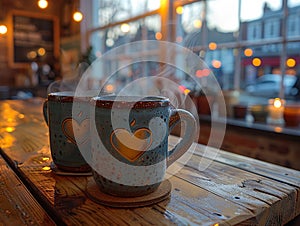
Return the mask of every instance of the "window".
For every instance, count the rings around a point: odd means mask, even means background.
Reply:
[[[261,23],[257,22],[254,22],[250,23],[249,21],[247,29],[247,40],[255,40],[259,39],[258,40],[262,38],[261,32],[262,30]]]
[[[89,0],[93,5],[93,28],[88,29],[89,37],[89,42],[94,48],[95,54],[100,55],[113,48],[122,44],[140,40],[166,40],[188,48],[201,57],[212,71],[223,90],[234,89],[241,90],[247,94],[247,86],[253,84],[262,76],[268,74],[287,74],[293,76],[300,74],[300,0],[215,0],[200,1],[194,0],[176,0],[172,1],[154,0],[149,1],[119,0],[114,1],[106,0]],[[279,96],[288,100],[297,101],[294,97],[285,92],[279,92]],[[150,51],[154,59],[159,59],[159,49]],[[148,71],[156,65],[146,65]],[[175,73],[179,78],[183,77],[179,71]],[[272,95],[267,98],[278,97]],[[183,61],[178,58],[177,62]],[[260,96],[259,92],[254,95]],[[122,64],[118,59],[117,63]],[[121,30],[126,28],[130,30]]]
[[[160,5],[160,0],[150,0],[152,1],[142,0],[137,1],[135,0],[92,0],[92,5],[95,11],[94,20],[94,27],[99,27],[114,23],[121,21],[127,20],[132,18],[146,13],[152,11],[159,9]]]

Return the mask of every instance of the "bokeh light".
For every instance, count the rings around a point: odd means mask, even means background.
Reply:
[[[39,8],[43,9],[47,8],[48,4],[47,0],[39,0],[38,3]]]
[[[78,22],[82,21],[83,17],[83,14],[80,12],[78,11],[74,13],[73,16],[74,21]]]
[[[123,23],[121,26],[121,31],[125,33],[128,33],[130,30],[130,25],[127,23]]]
[[[7,32],[7,27],[4,25],[0,25],[0,34],[6,34]]]
[[[244,51],[244,55],[248,57],[252,56],[253,54],[253,50],[249,48],[246,48]]]
[[[156,32],[155,37],[157,40],[161,40],[162,38],[162,33],[160,32]]]
[[[259,67],[261,64],[261,59],[257,58],[254,58],[252,61],[253,66]]]
[[[288,60],[287,58],[286,65],[289,67],[295,67],[296,63],[295,59],[291,58],[289,58]]]
[[[210,50],[216,50],[217,48],[217,44],[214,42],[210,42],[209,45],[208,45]]]
[[[193,24],[195,28],[201,28],[202,26],[202,21],[200,20],[194,20]]]
[[[176,13],[179,14],[183,14],[184,10],[182,6],[178,6],[176,9]]]

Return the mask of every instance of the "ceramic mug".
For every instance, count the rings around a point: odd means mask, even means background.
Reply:
[[[56,92],[48,94],[48,98],[45,101],[43,107],[44,118],[49,128],[49,134],[51,155],[54,163],[58,168],[64,171],[75,172],[88,172],[92,170],[87,162],[90,157],[90,130],[89,107],[89,103],[92,97],[97,96],[96,92],[89,92],[79,97],[75,97],[73,91],[65,91],[63,92]]]
[[[92,165],[93,176],[96,183],[101,191],[110,195],[122,197],[130,197],[147,195],[156,190],[163,180],[168,166],[170,165],[187,151],[193,142],[196,134],[196,121],[192,114],[185,110],[181,109],[176,109],[172,107],[168,98],[156,96],[151,96],[142,98],[130,96],[105,96],[92,98],[91,105],[91,121],[92,156]],[[173,127],[181,121],[186,124],[185,134],[180,142],[172,150],[168,150],[168,137]]]

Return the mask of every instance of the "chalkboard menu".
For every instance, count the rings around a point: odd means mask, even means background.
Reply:
[[[20,67],[28,65],[28,63],[35,61],[36,62],[46,62],[58,58],[58,22],[56,17],[52,16],[47,16],[40,14],[31,13],[20,11],[12,11],[12,31],[10,56],[12,66]]]

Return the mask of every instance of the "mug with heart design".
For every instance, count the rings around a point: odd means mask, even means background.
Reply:
[[[63,171],[74,172],[90,172],[91,168],[87,162],[90,157],[90,130],[89,107],[89,102],[93,96],[97,96],[95,92],[91,92],[79,97],[75,97],[75,93],[71,91],[64,91],[60,92],[49,93],[47,100],[45,100],[43,108],[44,118],[49,128],[50,149],[53,162],[57,168]],[[76,114],[74,114],[74,105],[76,108]]]
[[[157,96],[138,97],[136,96],[112,96],[93,97],[90,103],[91,107],[91,132],[92,160],[91,165],[93,173],[93,177],[100,191],[110,195],[122,197],[133,197],[147,195],[157,190],[159,186],[164,179],[167,167],[170,165],[186,152],[194,141],[197,128],[195,119],[191,113],[185,110],[172,107],[168,98]],[[180,142],[172,150],[168,150],[168,137],[173,127],[180,122],[185,123],[185,133]]]

